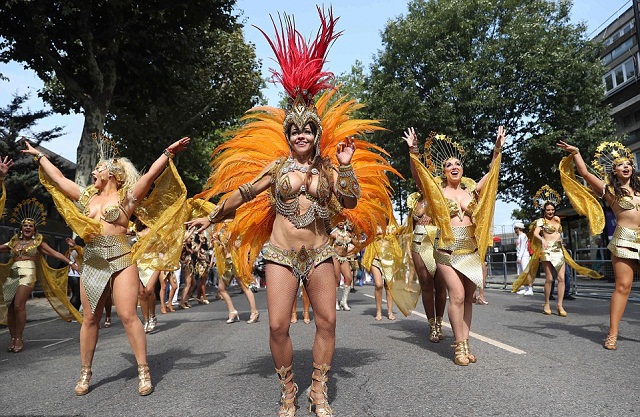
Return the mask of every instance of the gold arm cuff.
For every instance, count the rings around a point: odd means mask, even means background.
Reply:
[[[209,213],[208,218],[212,224],[220,222],[223,218],[223,214],[224,202],[223,202],[219,204]]]
[[[360,187],[352,165],[351,164],[347,165],[340,165],[338,168],[338,177],[336,189],[337,194],[345,197],[356,198],[360,198],[361,194]]]

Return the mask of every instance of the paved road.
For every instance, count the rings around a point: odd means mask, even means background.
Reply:
[[[451,328],[445,328],[446,340],[436,345],[427,340],[427,324],[420,305],[414,314],[391,321],[374,322],[373,288],[366,285],[350,296],[351,312],[338,312],[337,345],[329,387],[330,402],[338,416],[573,416],[636,416],[640,407],[638,391],[640,376],[640,304],[629,303],[622,325],[618,351],[603,350],[602,342],[608,328],[608,301],[584,297],[565,302],[568,318],[541,315],[542,294],[524,298],[498,289],[487,289],[488,306],[475,306],[471,346],[479,361],[467,367],[454,366]],[[17,355],[0,350],[0,415],[100,416],[276,416],[279,389],[268,346],[268,328],[265,293],[262,289],[256,297],[262,315],[260,323],[249,325],[243,322],[226,325],[227,311],[222,301],[159,316],[158,331],[148,336],[149,362],[156,390],[150,397],[138,397],[135,363],[123,329],[116,316],[112,328],[102,329],[94,364],[90,394],[77,398],[72,391],[79,372],[78,324],[57,320],[43,299],[30,300],[27,306],[29,319],[25,333],[25,350]],[[301,320],[290,329],[294,343],[296,380],[303,392],[310,384],[313,324],[305,325]],[[232,295],[243,320],[249,319],[247,302],[243,295]],[[1,347],[9,340],[5,327],[0,330]],[[308,415],[302,407],[297,415]],[[301,394],[301,405],[307,402]]]

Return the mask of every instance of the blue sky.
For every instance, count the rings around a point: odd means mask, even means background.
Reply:
[[[381,48],[380,32],[384,29],[386,22],[406,13],[407,8],[405,0],[341,0],[333,4],[334,15],[340,17],[337,27],[344,32],[331,49],[327,68],[337,74],[348,72],[356,60],[362,61],[367,68],[376,52]],[[272,61],[273,53],[261,33],[251,25],[259,26],[271,35],[273,31],[269,14],[277,18],[278,13],[284,12],[295,16],[297,29],[306,37],[316,33],[319,22],[314,2],[297,0],[238,0],[236,7],[246,25],[245,30],[246,39],[255,44],[258,58],[262,60],[264,76],[268,76],[268,69],[276,64]],[[584,21],[587,25],[589,34],[595,35],[602,29],[602,25],[619,15],[611,16],[618,10],[624,11],[631,4],[631,0],[575,0],[571,18],[575,22]],[[0,105],[5,106],[13,93],[31,92],[32,98],[28,104],[31,109],[36,110],[45,106],[37,96],[37,91],[43,85],[33,72],[24,70],[18,63],[0,64],[0,73],[9,78],[10,82],[0,81]],[[76,150],[82,130],[83,118],[80,114],[64,116],[56,115],[49,118],[41,124],[40,128],[48,128],[56,125],[64,127],[65,135],[45,145],[70,160],[76,161]],[[511,212],[517,206],[498,201],[496,207],[495,226],[505,225],[510,229],[513,222],[510,218]],[[264,93],[271,105],[277,105],[280,87],[270,85]]]

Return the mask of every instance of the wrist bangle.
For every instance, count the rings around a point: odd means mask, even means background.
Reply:
[[[76,262],[70,261],[68,261],[69,266],[70,265],[72,265]]]
[[[419,151],[419,147],[417,146],[413,146],[415,147],[409,147],[409,152],[414,154],[418,154],[420,153]]]
[[[577,147],[575,150],[571,151],[571,155],[575,155],[579,153],[579,149]]]
[[[47,156],[44,153],[40,152],[38,154],[34,156],[34,160],[38,163],[41,158]]]
[[[163,154],[169,158],[169,159],[173,159],[174,155],[174,154],[170,152],[168,148],[167,148],[163,150]]]

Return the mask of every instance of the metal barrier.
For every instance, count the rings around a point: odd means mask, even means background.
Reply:
[[[565,276],[570,282],[570,289],[572,294],[610,299],[615,287],[615,283],[612,264],[610,259],[603,259],[607,248],[592,248],[578,249],[574,255],[572,251],[567,250],[574,260],[579,264],[594,270],[603,275],[602,279],[593,279],[589,277],[577,276],[573,269],[566,265]],[[487,268],[487,286],[495,285],[502,289],[508,289],[517,277],[516,252],[487,252],[486,256]],[[629,300],[640,302],[640,276],[636,270],[634,274],[633,283]],[[534,287],[544,287],[544,269],[540,267],[534,281]]]

